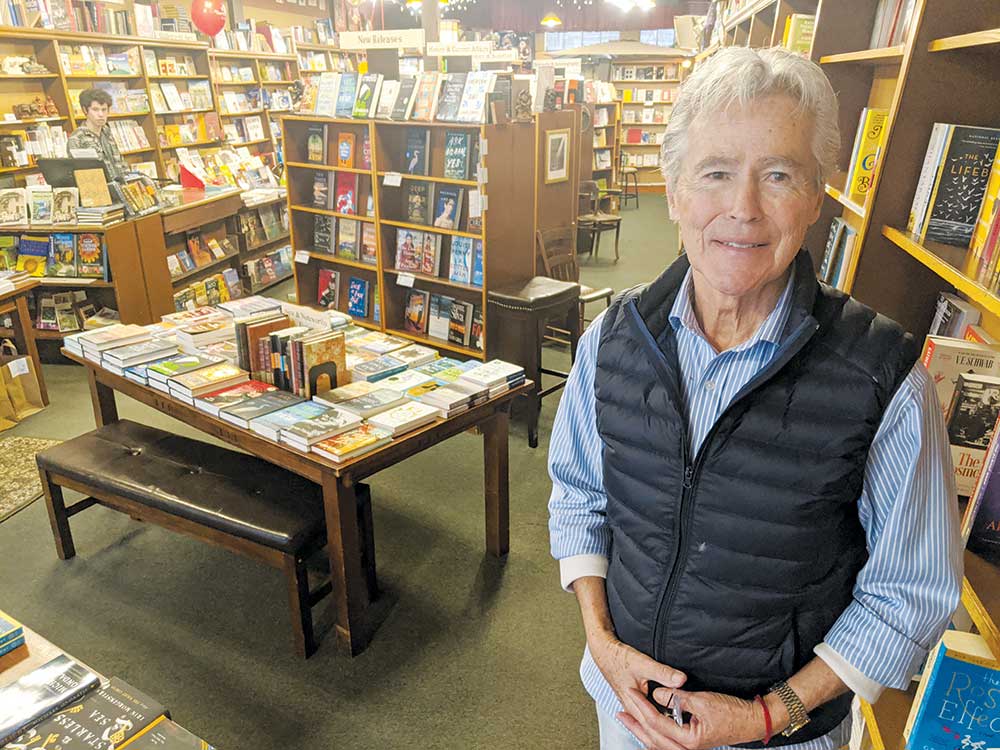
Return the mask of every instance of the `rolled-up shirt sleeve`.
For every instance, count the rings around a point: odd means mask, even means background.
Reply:
[[[560,401],[550,440],[548,467],[553,486],[549,501],[549,522],[551,553],[560,562],[562,587],[571,591],[573,581],[581,577],[594,575],[606,578],[611,537],[605,513],[606,497],[603,486],[602,445],[596,428],[596,400],[594,392],[594,379],[602,313],[580,338],[576,359]]]
[[[959,601],[963,571],[957,500],[949,445],[934,385],[922,364],[918,363],[900,386],[889,405],[870,450],[859,508],[860,519],[866,533],[869,559],[858,575],[851,602],[815,651],[852,690],[870,702],[876,701],[884,687],[904,689],[936,641],[941,637]]]

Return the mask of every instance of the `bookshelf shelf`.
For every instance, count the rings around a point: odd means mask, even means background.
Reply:
[[[55,277],[44,277],[39,279],[39,283],[43,286],[54,287],[79,287],[102,288],[114,288],[114,283],[95,278]]]
[[[214,81],[215,85],[222,87],[234,87],[257,86],[260,82],[255,79],[254,80],[244,81],[224,81],[218,80]]]
[[[415,333],[410,331],[396,329],[387,327],[386,332],[393,335],[413,341],[413,342],[459,354],[474,359],[484,359],[484,353],[480,350],[454,344],[450,342]]]
[[[423,121],[407,121],[379,120],[377,125],[427,128],[446,128],[453,129],[460,128],[480,130],[484,125],[480,124],[453,122]],[[357,124],[367,122],[364,120],[328,120],[332,122],[341,122]]]
[[[859,64],[878,65],[902,62],[905,50],[904,44],[892,47],[869,49],[823,56],[819,60],[820,64],[855,63]]]
[[[466,237],[476,239],[482,239],[482,235],[477,233],[472,233],[455,230],[450,230],[436,227],[397,221],[382,219],[381,224],[394,227],[408,229],[425,232],[430,232],[445,235],[460,237]]]
[[[961,268],[968,253],[966,249],[935,243],[921,244],[913,235],[885,225],[882,230],[883,236],[971,299],[993,315],[1000,315],[1000,297],[976,281],[966,275]]]
[[[172,278],[171,281],[174,285],[188,280],[202,273],[225,264],[234,259],[239,257],[239,252],[226,254],[221,258],[216,259],[211,262],[197,267]]]
[[[188,143],[184,143],[164,146],[160,146],[161,151],[175,150],[181,148],[208,146],[215,146],[220,145],[221,141],[219,140],[205,140]]]
[[[629,84],[631,85],[638,84],[642,85],[640,87],[650,84],[676,84],[681,83],[681,79],[654,79],[650,80],[642,79],[612,79],[610,83],[617,84]]]
[[[979,632],[987,643],[995,658],[1000,659],[1000,628],[996,625],[1000,617],[1000,569],[967,550],[964,557],[965,569],[961,600]]]
[[[320,215],[334,217],[346,220],[354,220],[369,223],[376,223],[376,219],[372,217],[341,213],[330,210],[304,206],[294,205],[290,205],[291,210]]]
[[[287,241],[290,237],[290,232],[285,232],[274,238],[252,245],[247,246],[242,257],[243,261],[265,254],[258,252],[283,241]],[[257,256],[251,254],[257,253]]]
[[[52,116],[48,117],[36,118],[20,120],[0,120],[0,127],[14,127],[22,125],[26,125],[42,123],[60,122],[68,120],[69,118],[61,116]]]
[[[143,148],[125,151],[121,151],[121,156],[135,155],[143,153],[154,152],[155,150],[152,146],[147,148]]]
[[[449,184],[458,186],[477,187],[478,183],[473,180],[460,180],[438,177],[427,175],[419,175],[400,173],[402,180],[430,182],[442,184]],[[380,171],[376,173],[380,179],[391,173]]]
[[[901,747],[903,731],[916,693],[917,685],[913,684],[905,691],[887,688],[882,694],[876,704],[872,705],[863,700],[861,702],[862,711],[869,729],[872,741],[872,750],[897,750]]]
[[[261,139],[249,141],[235,141],[229,142],[229,145],[236,147],[245,146],[251,146],[260,144],[269,143],[270,139],[264,138],[266,139]]]
[[[57,73],[49,73],[45,74],[10,74],[0,75],[0,80],[5,81],[25,81],[60,78]]]
[[[362,175],[371,175],[371,170],[335,166],[331,165],[287,161],[286,165],[290,167],[305,169],[325,171],[336,172],[343,172]]]
[[[929,52],[937,52],[995,45],[1000,45],[1000,27],[971,33],[935,39],[929,43],[928,48]],[[1000,46],[994,48],[1000,49]]]
[[[836,187],[828,183],[825,186],[825,193],[857,216],[863,218],[865,217],[865,208],[849,199],[842,189]]]
[[[372,272],[377,272],[377,267],[357,261],[333,255],[311,252],[310,257],[320,260]]]
[[[210,78],[208,75],[150,75],[146,77],[150,80],[206,80]]]
[[[402,275],[408,275],[413,277],[417,281],[428,283],[481,295],[483,290],[478,286],[450,281],[449,279],[431,275],[414,272],[401,271],[394,268],[386,268],[382,273],[395,277]]]
[[[278,80],[263,80],[260,82],[264,85],[291,85],[295,81],[286,79],[280,79]]]
[[[215,111],[214,108],[195,108],[197,109],[177,110],[173,110],[162,112],[154,112],[153,114],[160,117],[164,116],[192,114],[212,112]]]
[[[265,113],[266,110],[260,109],[241,112],[228,112],[220,111],[219,114],[220,117],[237,117],[257,115],[261,115]]]
[[[270,288],[294,278],[294,274],[290,272],[269,282],[255,286],[251,285],[251,294],[256,295]]]
[[[63,77],[68,80],[101,80],[114,79],[118,80],[141,79],[145,77],[140,73],[126,74],[95,74],[83,73],[81,74],[65,74]]]

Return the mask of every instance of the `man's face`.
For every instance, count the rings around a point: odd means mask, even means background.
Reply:
[[[795,112],[795,104],[785,96],[773,96],[754,102],[750,106],[700,116],[689,126],[687,148],[675,189],[667,194],[672,219],[678,221],[686,251],[694,273],[719,294],[735,297],[751,294],[783,276],[802,244],[807,229],[818,218],[823,196],[816,183],[816,166],[811,147],[813,124],[809,118]]]
[[[97,129],[103,128],[107,121],[109,109],[108,105],[96,101],[91,103],[90,107],[86,110],[86,116],[89,123]]]

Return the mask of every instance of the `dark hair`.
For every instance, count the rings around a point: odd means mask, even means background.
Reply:
[[[96,87],[92,87],[85,90],[80,93],[79,100],[82,110],[86,113],[92,104],[96,102],[111,107],[113,103],[113,99],[109,93]]]

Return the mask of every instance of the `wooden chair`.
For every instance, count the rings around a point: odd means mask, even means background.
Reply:
[[[536,231],[536,248],[545,275],[551,278],[579,283],[580,270],[574,250],[575,232],[571,226]],[[579,299],[580,318],[584,328],[589,321],[585,315],[585,305],[604,299],[608,308],[615,290],[608,288],[595,289],[581,284]]]
[[[595,258],[599,251],[601,235],[605,232],[614,231],[615,235],[615,262],[619,260],[619,242],[622,217],[616,214],[601,211],[599,207],[601,192],[596,181],[581,181],[580,186],[580,199],[586,212],[580,214],[577,219],[579,230],[588,232],[590,236],[590,255]]]

